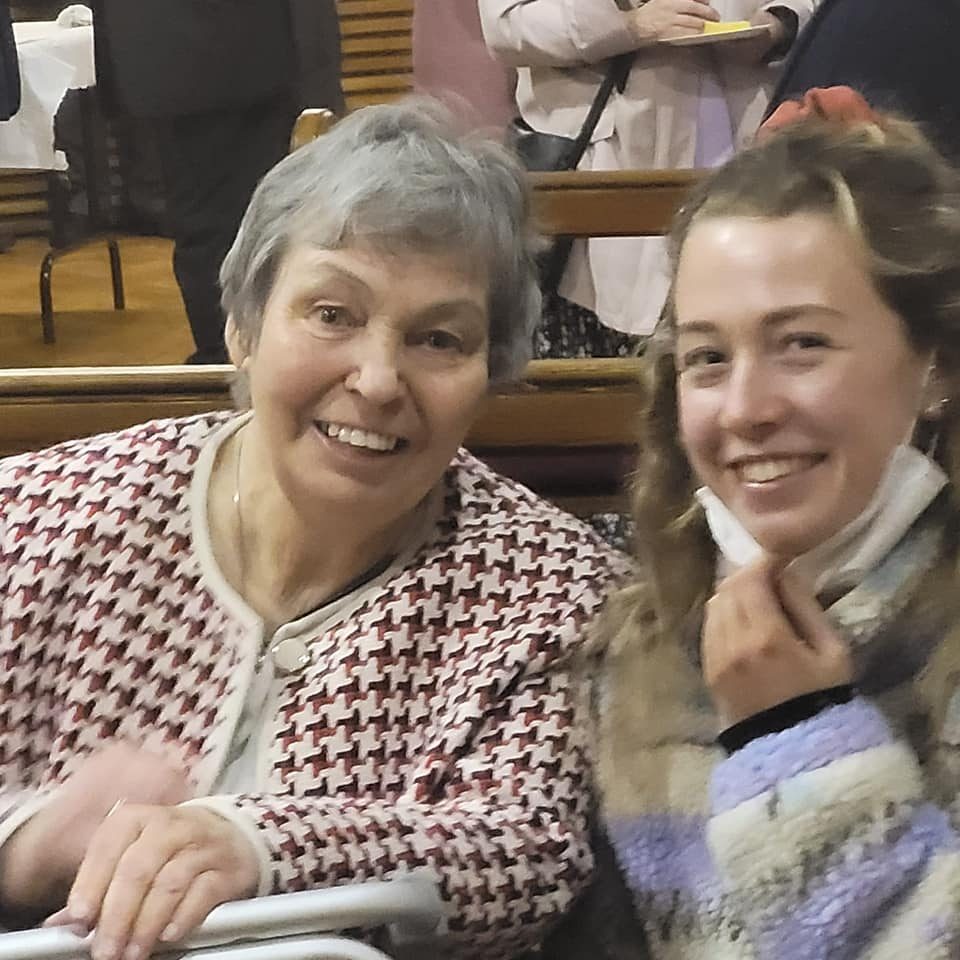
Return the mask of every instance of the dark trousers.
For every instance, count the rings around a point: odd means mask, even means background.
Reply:
[[[290,135],[297,112],[291,97],[284,95],[264,103],[203,114],[160,119],[154,122],[164,181],[167,231],[174,241],[173,266],[197,349],[190,362],[225,362],[224,328],[225,320],[220,305],[219,266],[232,243],[253,190],[263,175],[287,153]]]
[[[0,0],[0,120],[7,120],[16,114],[20,105],[20,88],[17,51],[13,33],[9,6],[6,0]]]

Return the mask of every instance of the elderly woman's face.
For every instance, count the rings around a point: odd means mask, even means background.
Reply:
[[[443,258],[412,253],[393,256],[357,247],[327,251],[300,244],[286,256],[266,308],[259,342],[245,360],[256,424],[278,481],[291,501],[307,509],[324,504],[378,513],[386,523],[412,509],[439,480],[475,417],[487,390],[488,323],[486,282],[465,274],[462,264]]]
[[[676,286],[678,394],[682,444],[700,481],[714,491],[766,551],[785,556],[798,556],[831,537],[867,507],[896,445],[907,438],[920,406],[928,360],[909,345],[902,320],[878,297],[853,238],[826,216],[799,214],[781,219],[711,218],[693,227],[682,250]]]

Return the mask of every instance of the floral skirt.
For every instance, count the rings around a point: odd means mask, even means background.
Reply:
[[[540,324],[535,334],[534,356],[543,359],[606,357],[622,357],[636,355],[644,338],[626,334],[603,325],[592,311],[552,293],[545,296]]]
[[[541,323],[535,334],[534,355],[541,359],[551,359],[631,356],[637,354],[643,339],[604,326],[593,312],[555,294],[545,296]],[[616,548],[628,552],[632,535],[630,518],[625,514],[603,513],[583,518],[609,543]]]

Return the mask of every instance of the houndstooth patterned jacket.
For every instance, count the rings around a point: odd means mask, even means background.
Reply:
[[[434,533],[409,562],[365,588],[347,610],[304,627],[310,659],[304,670],[275,679],[264,739],[263,792],[215,800],[258,842],[264,893],[391,876],[421,865],[434,869],[452,909],[449,925],[456,956],[507,957],[534,946],[589,879],[592,863],[585,824],[589,793],[583,740],[568,669],[587,622],[597,611],[607,582],[625,573],[625,562],[584,525],[462,452],[444,475],[444,507]],[[197,555],[196,476],[202,449],[230,418],[217,414],[148,424],[0,462],[0,843],[84,757],[111,739],[175,742],[183,752],[199,795],[208,794],[221,771],[263,640],[224,598]]]

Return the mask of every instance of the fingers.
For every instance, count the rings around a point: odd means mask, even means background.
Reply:
[[[218,904],[253,894],[260,870],[248,842],[229,822],[205,809],[125,805],[106,821],[92,839],[68,900],[66,912],[51,918],[50,924],[84,919],[88,926],[96,925],[91,954],[94,960],[138,960],[147,956],[159,940],[170,941],[182,939]]]
[[[720,14],[709,4],[700,0],[685,0],[678,7],[677,12],[680,14],[685,14],[696,18],[701,21],[707,20],[712,21],[720,21]]]
[[[768,558],[725,579],[707,605],[702,634],[702,671],[722,720],[730,724],[803,694],[851,682],[853,675],[853,662],[845,642],[833,627],[808,587],[794,574],[781,570],[782,564]]]
[[[782,655],[784,646],[798,643],[797,639],[772,586],[770,569],[762,563],[738,572],[723,583],[708,603],[703,627],[702,659],[704,675],[709,684],[728,682],[749,671],[759,662],[769,662]]]
[[[158,940],[173,941],[179,939],[201,922],[213,907],[228,899],[224,876],[218,872],[219,865],[209,850],[190,848],[179,850],[166,862],[156,869],[161,856],[155,852],[146,855],[155,859],[150,863],[136,862],[143,852],[131,848],[128,852],[135,872],[156,870],[151,883],[139,891],[126,883],[122,861],[104,900],[101,922],[98,926],[94,944],[94,960],[101,960],[97,955],[98,947],[103,953],[103,960],[122,955],[125,960],[134,960],[145,955]]]
[[[820,604],[807,584],[798,574],[788,568],[781,573],[777,580],[777,591],[781,605],[802,640],[815,651],[822,651],[842,643]]]
[[[764,639],[769,642],[773,637],[793,633],[792,627],[783,609],[775,586],[779,578],[779,564],[775,559],[766,557],[758,562],[737,572],[722,583],[717,593],[730,598],[736,617],[734,625],[745,631],[752,626],[761,625]]]
[[[177,907],[159,935],[159,939],[169,943],[181,940],[191,931],[200,925],[212,909],[230,899],[224,892],[222,879],[212,872],[206,872],[197,877]],[[139,941],[144,935],[138,930],[135,936]],[[146,936],[145,942],[151,942]]]
[[[157,920],[155,914],[144,918],[141,928],[154,934],[151,944],[175,910],[193,879],[189,871],[191,856],[182,852],[187,839],[178,825],[165,822],[160,826],[154,821],[138,830],[136,837],[116,854],[114,842],[98,844],[96,836],[73,891],[79,896],[101,903],[92,953],[94,960],[113,960],[121,955],[127,960],[134,960],[133,951],[124,952],[128,941],[134,946],[131,936],[148,904],[156,909],[167,909]],[[138,816],[138,811],[130,811],[129,816]]]
[[[705,18],[701,18],[693,15],[682,14],[678,14],[675,19],[672,25],[673,29],[689,31],[696,33],[702,32]]]
[[[67,902],[67,909],[73,918],[92,927],[100,914],[100,908],[121,857],[139,838],[142,828],[141,816],[136,806],[125,806],[118,809],[103,821],[92,837],[71,889]]]

